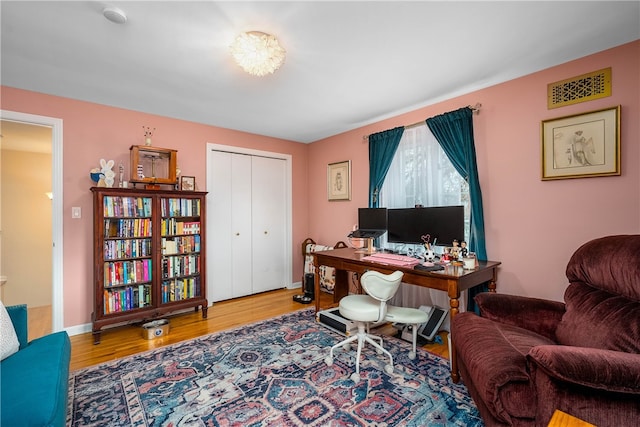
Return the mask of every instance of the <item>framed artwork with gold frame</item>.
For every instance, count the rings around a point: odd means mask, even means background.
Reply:
[[[614,107],[542,121],[542,180],[549,180],[620,175],[620,116],[621,106]]]
[[[327,183],[328,201],[351,200],[351,160],[328,164],[327,171]]]

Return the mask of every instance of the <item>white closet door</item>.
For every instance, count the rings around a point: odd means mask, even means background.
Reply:
[[[252,159],[252,224],[253,236],[252,244],[253,264],[253,289],[254,293],[286,287],[285,263],[286,191],[286,165],[285,160],[255,156]]]
[[[211,168],[208,187],[212,202],[207,206],[208,216],[207,226],[208,230],[208,273],[211,284],[208,290],[211,301],[219,301],[252,294],[251,255],[251,156],[218,151],[209,152]]]
[[[231,204],[232,218],[231,229],[233,242],[230,248],[231,258],[233,298],[248,295],[255,292],[252,285],[252,165],[252,156],[241,154],[232,154],[231,197]]]
[[[209,151],[209,161],[212,166],[208,174],[209,181],[207,186],[209,202],[207,206],[207,273],[209,285],[207,291],[208,298],[213,302],[233,298],[233,281],[231,265],[232,255],[231,248],[234,240],[231,226],[233,214],[232,209],[231,176],[231,158],[232,154],[218,151]]]

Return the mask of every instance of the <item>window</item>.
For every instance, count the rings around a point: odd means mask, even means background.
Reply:
[[[465,240],[469,242],[470,214],[470,204],[468,184],[459,174],[449,160],[434,136],[426,125],[405,129],[397,150],[380,192],[380,206],[390,208],[401,208],[412,207],[416,205],[435,206],[464,205],[465,209]],[[386,238],[382,237],[383,242],[386,246]]]

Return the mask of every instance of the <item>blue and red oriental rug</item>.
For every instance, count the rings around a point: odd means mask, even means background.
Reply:
[[[370,349],[365,348],[361,369],[361,381],[355,385],[349,378],[355,367],[354,351],[338,351],[330,368],[323,362],[330,347],[344,338],[316,322],[313,310],[306,309],[266,321],[176,344],[73,372],[70,376],[68,426],[336,426],[483,426],[480,416],[464,385],[451,382],[448,360],[421,350],[413,361],[408,358],[410,344],[395,338],[385,338],[385,346],[394,355],[395,369],[391,375],[384,372],[385,360]]]

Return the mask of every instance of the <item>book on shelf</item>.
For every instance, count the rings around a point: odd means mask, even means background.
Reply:
[[[140,285],[138,286],[130,286],[122,289],[114,290],[104,290],[104,314],[109,314],[132,310],[146,307],[151,305],[151,297],[150,286],[146,285]]]

